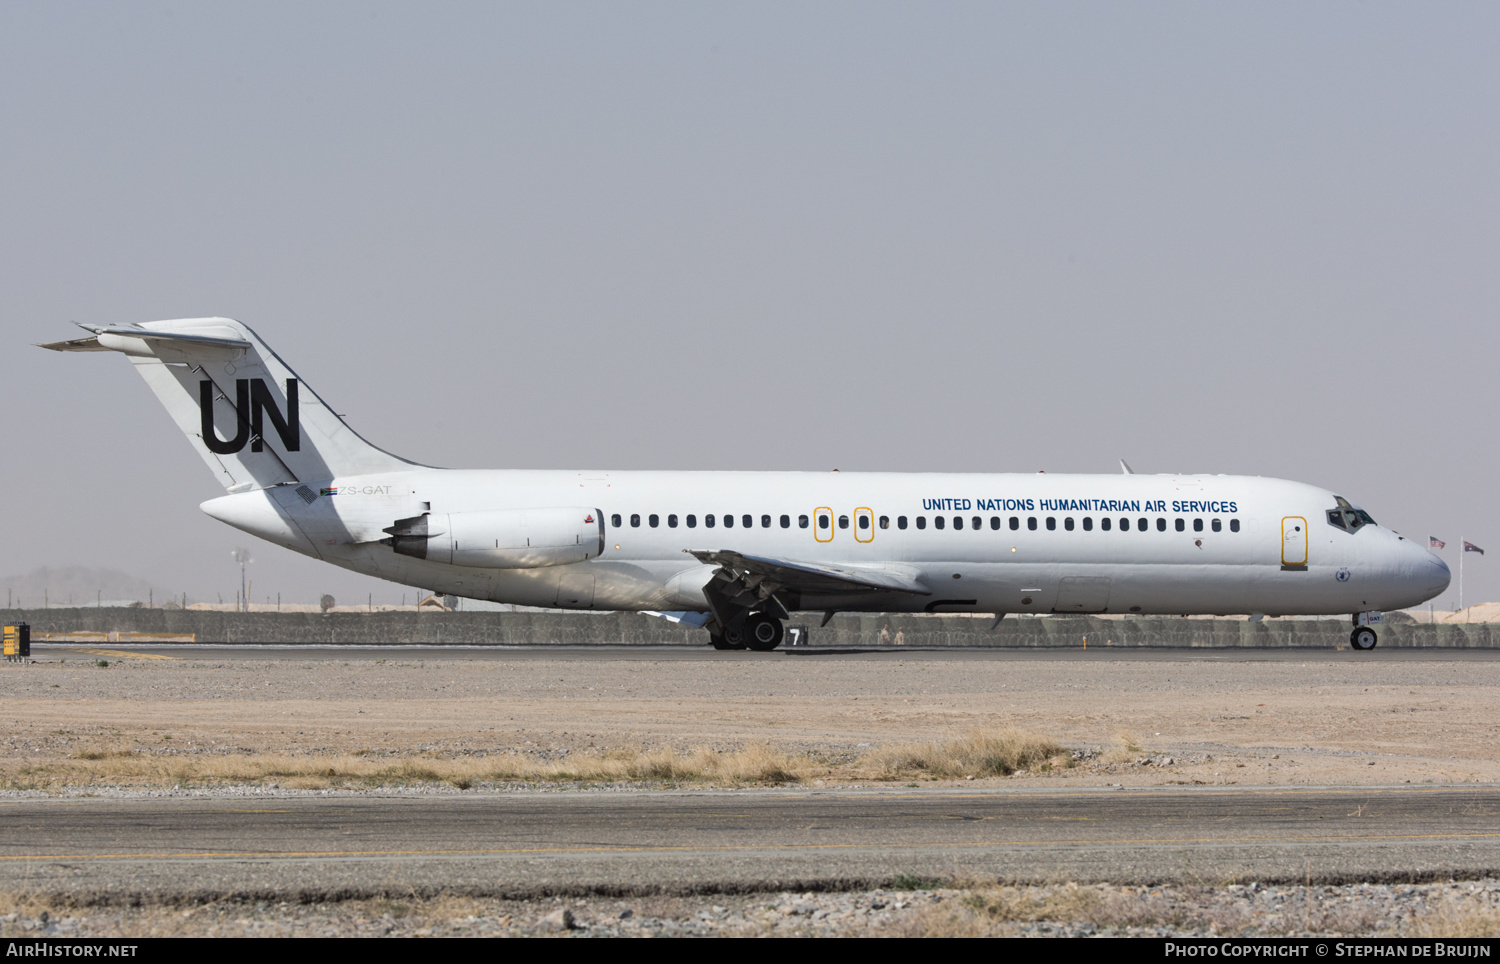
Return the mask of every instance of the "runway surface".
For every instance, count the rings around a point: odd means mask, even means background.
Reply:
[[[1238,880],[1327,883],[1478,876],[1500,872],[1500,795],[1491,789],[1425,788],[1004,791],[923,790],[634,792],[580,791],[486,794],[241,796],[8,799],[0,802],[0,889],[90,900],[256,898],[288,899],[458,893],[519,897],[585,893],[624,894],[823,889],[889,883],[894,877],[984,877],[1037,882],[1068,880],[1221,884]]]
[[[334,659],[386,659],[397,658],[509,660],[747,661],[851,659],[877,661],[1022,661],[1291,662],[1400,663],[1423,662],[1500,662],[1500,649],[1393,648],[1362,652],[1331,647],[1271,649],[1098,647],[1090,648],[941,648],[881,647],[856,648],[810,647],[787,648],[768,653],[741,651],[716,651],[708,647],[624,645],[554,646],[367,644],[210,644],[32,643],[32,658],[43,659],[78,656],[133,658],[330,660]]]

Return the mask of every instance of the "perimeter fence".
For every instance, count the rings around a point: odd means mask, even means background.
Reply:
[[[33,642],[159,642],[307,644],[706,645],[705,632],[636,613],[499,612],[252,613],[123,607],[0,610],[0,624],[30,623]],[[811,647],[970,647],[1063,648],[1130,647],[1191,648],[1348,648],[1348,619],[1232,619],[1048,617],[1008,617],[993,629],[991,616],[872,614],[840,614],[820,628],[821,613],[798,613],[792,623],[809,625]],[[1381,648],[1500,648],[1500,624],[1424,624],[1401,620],[1379,627]]]

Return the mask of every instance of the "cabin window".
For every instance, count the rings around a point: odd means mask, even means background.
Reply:
[[[1037,529],[1037,517],[1028,517],[1027,524],[1028,530],[1033,531]],[[1050,524],[1048,528],[1051,528]]]
[[[648,516],[648,523],[650,527],[654,528],[659,526],[660,520],[658,514],[652,514]]]
[[[820,514],[818,516],[818,529],[823,530],[829,529],[831,525],[830,517],[826,514]]]
[[[1073,517],[1065,517],[1064,522],[1064,527],[1066,531],[1073,531],[1075,526]]]
[[[611,517],[611,525],[615,528],[620,528],[622,525],[622,518],[620,514],[613,514]]]
[[[732,528],[735,523],[734,516],[730,514],[725,514],[723,517],[723,525],[727,528]]]
[[[761,516],[761,528],[770,528],[772,525],[772,517],[767,514]]]
[[[741,521],[743,528],[752,528],[754,524],[752,515],[747,514],[742,516]],[[766,524],[769,525],[769,517],[767,517]]]
[[[1164,518],[1157,518],[1156,523],[1156,527],[1158,531],[1166,531],[1167,525],[1167,520]]]
[[[941,516],[936,516],[933,521],[934,527],[939,530],[945,529],[946,522],[945,518]]]
[[[849,525],[849,518],[845,515],[841,515],[838,520],[839,528],[842,530],[847,530]]]
[[[898,529],[905,530],[908,524],[908,518],[904,516],[898,516],[897,521],[897,525]]]
[[[953,528],[956,530],[962,530],[964,527],[964,519],[960,516],[955,516],[953,519]]]
[[[1230,519],[1230,532],[1236,532],[1240,531],[1240,519]]]
[[[685,517],[685,523],[688,528],[696,528],[697,524],[697,517],[693,514],[687,514]]]
[[[992,530],[998,530],[1002,528],[1002,519],[997,516],[992,516],[990,522]]]
[[[1012,530],[1018,530],[1020,526],[1020,521],[1019,517],[1010,517],[1009,522],[1009,528]],[[1032,528],[1035,528],[1034,519]]]
[[[1185,531],[1185,521],[1181,518],[1177,518],[1175,521],[1175,530],[1179,532]]]
[[[1198,532],[1203,532],[1203,521],[1201,518],[1193,519],[1193,531]]]
[[[881,516],[879,519],[879,527],[882,529],[889,529],[890,525],[890,518],[887,516]]]
[[[917,530],[924,530],[926,527],[926,518],[922,516],[918,516],[915,521]]]
[[[971,518],[971,525],[973,529],[978,530],[982,529],[982,517],[976,516]],[[994,528],[999,528],[999,522],[998,518],[994,518]]]
[[[809,527],[809,516],[805,515],[799,515],[799,519],[798,523],[799,527],[805,529]]]
[[[1220,519],[1216,518],[1211,521],[1212,531],[1217,532],[1222,531],[1222,523]]]
[[[1084,531],[1091,531],[1093,527],[1093,521],[1091,517],[1083,517],[1082,523]]]
[[[1051,531],[1056,529],[1056,521],[1055,517],[1047,517],[1046,522],[1046,529]]]
[[[857,525],[859,529],[866,530],[870,528],[870,518],[866,515],[860,514],[862,515],[857,516]]]
[[[780,526],[785,529],[790,527],[790,519],[789,515],[784,514],[780,516]],[[804,528],[805,526],[805,520],[804,522]]]
[[[1149,526],[1149,521],[1143,517],[1138,520],[1138,530],[1142,532],[1148,531]]]
[[[706,514],[704,518],[704,525],[708,528],[713,528],[716,524],[716,517],[712,514]]]
[[[1105,517],[1101,519],[1100,527],[1102,531],[1109,531],[1112,526],[1111,518]],[[1087,518],[1085,521],[1085,529],[1090,528]]]
[[[630,517],[630,523],[631,527],[639,527],[641,524],[641,518],[639,514],[632,514]]]
[[[667,523],[668,527],[674,528],[678,527],[678,516],[675,514],[669,514],[667,517]]]

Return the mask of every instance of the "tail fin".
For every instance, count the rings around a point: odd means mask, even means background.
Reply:
[[[231,319],[209,318],[149,322],[131,326],[86,327],[94,336],[39,346],[60,351],[119,351],[127,356],[228,491],[237,492],[287,483],[316,482],[337,477],[400,470],[414,465],[375,447],[354,432],[274,354],[249,327]]]

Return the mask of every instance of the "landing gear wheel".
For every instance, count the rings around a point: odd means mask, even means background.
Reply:
[[[1366,651],[1374,649],[1378,640],[1376,632],[1368,627],[1361,627],[1353,630],[1350,637],[1351,646],[1356,650]]]
[[[731,632],[722,634],[711,633],[710,638],[711,645],[717,650],[745,650],[745,633],[740,633]]]
[[[745,626],[745,635],[749,648],[756,651],[770,651],[775,649],[782,643],[784,632],[782,622],[777,618],[765,613],[753,613],[747,620]]]

